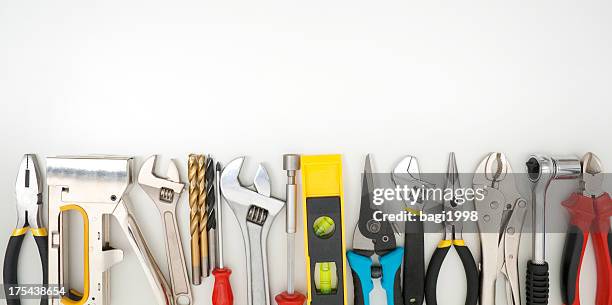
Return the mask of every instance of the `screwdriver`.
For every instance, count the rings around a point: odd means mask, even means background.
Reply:
[[[215,232],[216,246],[215,250],[216,252],[216,265],[212,273],[215,279],[213,288],[212,299],[212,305],[233,305],[233,294],[230,282],[231,269],[225,268],[223,258],[223,246],[222,233],[223,229],[222,220],[222,200],[220,192],[220,180],[221,166],[217,161],[215,168],[215,177],[214,181],[215,187],[215,203],[216,207],[215,211],[215,215],[217,227]]]
[[[305,302],[306,298],[303,294],[294,291],[295,253],[296,214],[297,204],[297,194],[296,173],[300,168],[300,156],[295,154],[285,154],[283,157],[283,168],[287,173],[288,180],[286,186],[286,222],[287,244],[287,290],[279,294],[274,298],[279,305],[301,305]]]

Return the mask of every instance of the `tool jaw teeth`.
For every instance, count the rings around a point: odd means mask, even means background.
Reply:
[[[601,161],[595,154],[589,152],[584,155],[580,162],[582,174],[580,183],[582,191],[584,195],[592,196],[596,197],[600,196],[603,192],[602,186],[603,182],[603,165]]]
[[[485,156],[479,164],[476,169],[473,181],[473,185],[486,185],[496,187],[499,182],[504,180],[507,174],[512,172],[510,165],[504,153],[497,152],[492,152]]]

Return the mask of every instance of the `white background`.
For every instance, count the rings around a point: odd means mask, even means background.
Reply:
[[[449,151],[456,151],[460,171],[471,171],[487,151],[507,152],[516,171],[522,171],[527,154],[534,152],[582,154],[593,150],[608,164],[612,163],[612,148],[609,142],[609,109],[612,62],[612,4],[608,1],[513,1],[504,5],[485,1],[270,1],[0,1],[0,132],[2,144],[0,187],[2,198],[0,249],[4,249],[16,218],[13,197],[15,173],[22,153],[35,152],[41,155],[107,153],[143,156],[155,153],[179,159],[183,176],[188,152],[208,152],[225,162],[239,155],[249,155],[251,175],[256,161],[263,161],[272,175],[274,194],[283,196],[285,177],[281,163],[282,153],[344,153],[347,244],[351,242],[358,209],[362,165],[366,152],[374,153],[377,170],[388,170],[404,153],[419,156],[424,171],[443,171]],[[112,245],[126,250],[125,261],[112,269],[112,304],[152,304],[150,289],[131,249],[115,228]],[[162,232],[157,210],[137,186],[130,193],[136,215],[159,263],[166,269]],[[236,222],[226,208],[226,262],[234,271],[232,278],[236,304],[246,303],[244,257]],[[271,294],[285,290],[284,216],[277,218],[269,237]],[[459,260],[453,253],[444,265],[439,288],[441,304],[463,304],[464,281]],[[561,304],[558,276],[563,236],[549,236],[548,257],[552,270],[550,305]],[[37,282],[40,275],[35,245],[30,238],[24,245],[20,275],[22,282]],[[594,303],[595,269],[590,249],[583,270],[582,292],[583,304]],[[209,304],[212,279],[193,289],[196,304]],[[188,211],[185,194],[177,212],[187,251]],[[521,250],[521,272],[531,252],[530,236],[525,235]],[[299,233],[297,243],[298,274],[304,274],[303,241]],[[567,217],[556,201],[551,199],[550,210],[555,217]],[[429,256],[440,235],[427,236]],[[469,238],[469,245],[478,256],[478,239]],[[296,286],[304,292],[306,279],[300,275]],[[500,291],[497,304],[504,304],[504,293]]]

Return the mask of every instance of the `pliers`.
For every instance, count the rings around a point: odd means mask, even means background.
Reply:
[[[48,277],[48,266],[47,262],[48,256],[47,231],[42,222],[42,183],[35,155],[27,154],[22,159],[16,181],[16,187],[15,192],[17,204],[18,218],[16,227],[13,231],[9,240],[4,260],[3,273],[3,279],[4,287],[7,298],[7,305],[17,305],[21,304],[20,299],[16,297],[11,297],[11,287],[18,286],[18,261],[21,248],[25,235],[29,229],[34,237],[40,255],[43,275],[43,287],[46,288]],[[47,304],[48,300],[44,293],[42,293],[40,304]]]
[[[612,304],[612,258],[611,254],[612,238],[610,231],[610,217],[612,217],[612,200],[607,192],[602,191],[603,176],[604,177],[602,164],[599,158],[592,153],[587,153],[581,160],[582,173],[580,182],[581,190],[572,194],[562,205],[567,209],[570,215],[570,226],[566,238],[562,259],[561,285],[563,303],[567,305],[580,305],[579,290],[579,280],[581,266],[589,235],[592,235],[597,268],[597,284],[596,305],[607,305]]]
[[[480,232],[481,248],[481,275],[480,304],[495,304],[495,290],[497,277],[501,273],[506,281],[506,289],[507,305],[521,305],[521,300],[518,265],[518,257],[521,233],[527,209],[527,202],[517,190],[510,164],[503,153],[494,152],[487,155],[478,166],[475,172],[473,180],[473,187],[475,191],[484,194],[484,196],[475,196],[475,208],[478,213],[478,227]]]
[[[451,247],[454,246],[462,262],[466,276],[467,292],[465,303],[467,305],[477,305],[479,294],[479,272],[471,250],[466,246],[462,236],[463,226],[462,220],[458,220],[455,212],[463,210],[462,205],[456,202],[455,191],[461,188],[454,153],[450,153],[448,167],[443,192],[452,191],[452,198],[449,200],[443,200],[444,214],[452,219],[444,221],[445,232],[444,239],[440,241],[432,257],[428,266],[425,281],[425,291],[426,305],[437,305],[437,281],[443,263]]]
[[[379,221],[375,219],[376,207],[373,203],[372,194],[374,190],[374,184],[371,164],[369,154],[366,159],[362,185],[362,195],[358,222],[354,231],[353,242],[353,249],[347,252],[347,259],[352,270],[353,280],[355,291],[355,305],[370,305],[369,295],[374,288],[374,280],[380,280],[382,287],[386,291],[387,305],[403,305],[400,274],[404,248],[396,247],[395,233],[391,224],[387,221]]]

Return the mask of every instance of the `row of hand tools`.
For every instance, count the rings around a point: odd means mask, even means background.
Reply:
[[[559,179],[578,179],[578,190],[562,203],[570,215],[570,224],[562,257],[561,288],[564,305],[580,305],[579,280],[581,266],[588,238],[592,234],[598,272],[596,305],[612,305],[612,237],[610,219],[612,215],[612,200],[602,188],[604,174],[601,161],[591,152],[582,157],[554,158],[542,155],[532,155],[525,164],[532,191],[530,202],[518,192],[511,165],[503,153],[489,153],[475,169],[472,183],[473,189],[484,190],[484,197],[474,199],[474,206],[478,214],[477,223],[480,237],[481,255],[479,265],[462,237],[463,223],[459,221],[444,221],[444,238],[438,245],[426,269],[423,248],[423,224],[419,221],[406,221],[404,235],[404,248],[396,247],[394,224],[387,221],[377,221],[373,216],[377,209],[371,196],[375,187],[370,158],[366,158],[359,220],[354,233],[353,250],[348,252],[347,257],[352,269],[355,289],[355,304],[372,304],[381,302],[371,296],[377,280],[385,291],[387,305],[406,305],[437,304],[437,282],[443,262],[451,247],[455,248],[464,268],[467,287],[465,305],[495,304],[497,278],[505,279],[506,304],[517,305],[523,304],[532,305],[549,304],[549,268],[545,257],[547,192],[552,181]],[[525,302],[520,291],[519,268],[518,258],[522,228],[529,206],[533,214],[533,257],[527,264]],[[421,179],[417,158],[408,155],[399,162],[391,174],[391,180],[397,185],[406,185],[412,188],[433,188],[434,184]],[[455,156],[451,153],[443,189],[459,189],[460,185]],[[445,212],[466,209],[453,198],[444,198],[442,205]],[[406,209],[418,216],[423,213],[425,205],[421,200],[415,205],[406,205]]]
[[[16,182],[18,221],[7,246],[3,272],[7,305],[21,304],[10,288],[18,286],[18,258],[25,234],[31,231],[38,247],[42,263],[44,286],[66,288],[57,295],[42,295],[40,302],[71,305],[109,303],[109,268],[123,259],[123,251],[111,247],[109,238],[110,217],[115,218],[141,263],[157,304],[194,304],[191,285],[198,285],[212,273],[214,277],[212,305],[230,305],[234,303],[229,270],[223,263],[223,209],[225,201],[235,217],[240,228],[246,253],[247,305],[272,305],[269,283],[267,239],[274,218],[285,208],[287,243],[287,289],[273,299],[280,305],[346,305],[346,262],[352,271],[355,305],[408,305],[437,304],[437,282],[445,259],[451,248],[455,249],[464,267],[467,287],[465,305],[495,304],[496,282],[500,276],[505,279],[507,304],[548,305],[549,293],[549,272],[545,254],[547,193],[552,181],[559,179],[577,179],[579,188],[563,204],[571,216],[562,261],[562,296],[564,305],[578,305],[580,268],[589,236],[593,237],[598,272],[596,305],[612,305],[612,235],[610,231],[612,200],[602,187],[604,174],[601,161],[591,152],[582,157],[556,158],[540,155],[532,155],[525,164],[532,191],[530,201],[519,193],[511,166],[503,153],[489,153],[475,168],[471,188],[484,190],[484,196],[474,200],[482,254],[478,263],[463,238],[464,221],[453,219],[444,221],[444,234],[427,266],[424,252],[424,223],[417,216],[415,221],[405,221],[403,230],[397,229],[397,224],[374,216],[384,208],[374,203],[373,192],[379,187],[369,154],[365,161],[358,221],[353,233],[352,250],[345,250],[342,162],[340,155],[301,156],[293,154],[283,155],[283,168],[286,172],[286,201],[272,196],[270,177],[265,167],[260,164],[251,183],[243,183],[240,177],[245,157],[236,158],[223,167],[209,155],[188,155],[189,224],[190,230],[191,282],[188,275],[176,214],[176,206],[187,184],[181,181],[176,162],[171,161],[164,177],[155,173],[157,156],[145,160],[137,176],[138,184],[154,203],[161,216],[169,275],[168,281],[151,253],[130,207],[128,193],[133,183],[133,157],[107,156],[48,157],[46,161],[48,228],[44,227],[42,216],[44,184],[35,155],[25,155],[20,166]],[[424,179],[416,156],[406,156],[399,161],[387,178],[396,186],[426,189],[436,188],[435,184]],[[68,270],[74,265],[69,258],[68,235],[79,231],[71,228],[68,213],[79,214],[83,221],[82,289],[73,289]],[[307,286],[307,297],[295,291],[295,237],[300,196],[304,228]],[[526,292],[521,294],[518,257],[524,220],[529,209],[533,215],[533,257],[527,264]],[[461,188],[455,155],[451,153],[442,189],[453,191]],[[404,198],[403,208],[414,216],[426,213],[428,202],[414,198]],[[454,197],[440,201],[444,212],[466,211],[468,207]],[[403,247],[398,247],[398,235],[404,235]]]
[[[110,247],[110,216],[114,217],[127,238],[144,270],[157,304],[194,304],[176,214],[176,206],[186,185],[181,181],[177,165],[171,160],[164,176],[155,173],[157,157],[153,156],[145,160],[138,173],[138,184],[154,203],[160,214],[163,226],[169,281],[164,276],[150,250],[128,203],[128,193],[133,183],[133,157],[102,156],[50,157],[46,159],[48,229],[44,227],[42,218],[44,183],[35,154],[28,154],[23,157],[16,181],[18,223],[9,240],[4,262],[3,279],[8,305],[21,305],[19,294],[14,292],[14,288],[20,287],[18,276],[19,253],[26,233],[29,229],[34,236],[39,249],[43,271],[43,289],[49,289],[39,293],[41,304],[109,304],[109,268],[123,259],[123,251]],[[236,158],[224,168],[210,156],[190,155],[188,163],[192,272],[192,283],[197,285],[212,272],[215,278],[212,299],[214,305],[233,305],[233,294],[230,282],[231,271],[223,265],[223,250],[222,199],[227,202],[234,213],[242,230],[247,251],[248,304],[270,304],[267,265],[267,236],[273,219],[285,205],[285,201],[272,197],[269,176],[264,166],[260,165],[252,185],[243,186],[238,178],[245,158]],[[297,191],[296,174],[300,167],[300,155],[286,155],[283,160],[287,175],[287,222],[289,269],[287,290],[276,297],[277,304],[292,305],[303,304],[305,297],[294,290],[294,237],[296,230]],[[74,212],[82,217],[83,224],[82,231],[82,289],[73,289],[69,269],[74,266],[69,257],[69,233],[79,232],[70,223],[69,212]]]

